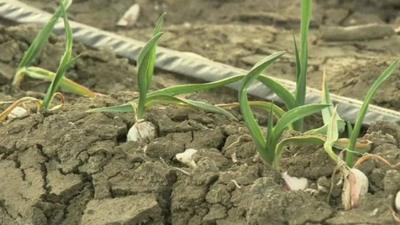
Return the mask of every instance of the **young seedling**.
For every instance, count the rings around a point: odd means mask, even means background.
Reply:
[[[55,26],[59,20],[64,14],[68,9],[72,3],[72,0],[60,0],[60,5],[54,14],[46,25],[45,25],[34,39],[31,44],[27,50],[24,54],[18,66],[17,71],[14,77],[12,84],[14,87],[19,88],[21,83],[26,75],[31,78],[43,80],[51,82],[56,77],[56,73],[47,70],[42,68],[32,66],[32,65],[39,54],[48,41],[49,38],[53,31]],[[59,82],[60,87],[65,91],[84,96],[91,97],[95,97],[96,93],[81,85],[63,76]],[[70,40],[72,44],[72,36],[69,36]],[[70,56],[69,63],[72,63]]]
[[[300,44],[301,42],[300,54],[299,54],[295,38],[294,39],[295,52],[296,64],[296,90],[295,94],[296,102],[296,106],[301,106],[305,104],[306,94],[307,81],[308,59],[308,37],[310,24],[312,16],[312,0],[302,0],[301,5],[301,22],[300,37],[301,35]],[[303,117],[295,124],[296,130],[303,131]]]
[[[368,110],[369,105],[376,93],[379,88],[393,73],[398,67],[400,60],[397,60],[391,64],[375,81],[369,89],[365,97],[362,105],[359,112],[354,126],[351,133],[350,140],[346,150],[346,162],[349,166],[353,166],[354,162],[354,152],[357,152],[356,147],[356,143],[365,117]]]
[[[288,110],[291,110],[299,106],[305,105],[307,81],[308,55],[308,38],[309,28],[311,20],[312,14],[312,0],[302,0],[301,9],[301,29],[300,34],[301,38],[300,43],[300,52],[297,46],[296,41],[294,37],[294,41],[296,64],[296,89],[294,94],[289,90],[284,87],[278,82],[266,76],[261,76],[257,77],[257,79],[276,94],[284,103]],[[303,131],[303,117],[297,120],[293,125],[294,128],[299,131]]]
[[[24,97],[11,104],[5,111],[0,114],[0,122],[3,121],[20,105],[31,102],[35,103],[38,109],[43,111],[54,110],[60,106],[57,106],[50,109],[51,102],[55,96],[60,96],[63,101],[62,95],[57,93],[58,87],[62,86],[73,92],[93,97],[94,93],[70,80],[64,78],[64,74],[71,64],[72,58],[72,46],[73,42],[72,31],[69,24],[66,11],[72,1],[64,1],[60,1],[60,5],[54,16],[38,35],[34,40],[32,44],[24,55],[19,66],[17,73],[14,80],[14,85],[19,85],[20,82],[25,74],[47,80],[51,80],[51,83],[43,100],[41,100],[31,97]],[[59,17],[62,17],[64,24],[66,43],[65,50],[56,73],[53,73],[43,69],[35,67],[28,67],[33,61],[36,56],[47,40]]]
[[[237,120],[230,112],[220,107],[201,101],[196,101],[178,97],[176,95],[191,93],[203,90],[207,90],[213,88],[218,87],[235,82],[243,78],[243,76],[235,76],[218,81],[205,84],[191,84],[174,86],[148,93],[151,85],[156,59],[156,50],[157,44],[162,35],[161,29],[163,24],[163,14],[158,20],[154,29],[153,36],[145,45],[138,56],[137,63],[139,94],[139,98],[122,105],[89,110],[89,112],[133,112],[135,116],[135,123],[129,131],[127,141],[146,142],[155,137],[155,126],[150,122],[145,120],[145,113],[146,109],[156,104],[173,104],[181,106],[188,106],[204,110],[210,112],[219,113],[224,115],[231,119]]]
[[[344,129],[344,122],[337,114],[336,109],[328,107],[322,110],[325,125],[320,129],[313,130],[308,132],[304,136],[285,139],[280,143],[288,144],[288,142],[295,143],[300,140],[303,142],[313,142],[317,144],[323,144],[325,152],[336,162],[337,166],[333,174],[339,171],[343,181],[342,198],[343,207],[347,210],[359,206],[360,200],[368,191],[369,180],[367,176],[361,171],[357,167],[364,162],[370,160],[377,160],[393,168],[399,168],[399,164],[393,165],[383,158],[379,156],[365,153],[370,149],[370,142],[367,140],[358,140],[359,133],[368,108],[368,106],[376,92],[383,82],[391,76],[398,66],[399,60],[393,63],[381,74],[368,91],[356,120],[355,129],[348,124],[350,139],[343,138],[339,139],[339,135]],[[323,102],[332,105],[324,74],[323,85]],[[346,163],[334,152],[333,148],[337,148],[343,150],[346,154]],[[362,155],[354,165],[353,161],[353,154],[357,154]],[[282,150],[282,146],[278,146],[277,154],[280,155]],[[325,131],[327,135],[322,135]],[[348,156],[351,155],[350,162]],[[332,175],[332,181],[335,180]],[[349,146],[353,147],[351,150]],[[332,189],[333,184],[330,185]]]
[[[267,57],[255,65],[245,77],[239,92],[239,96],[240,108],[245,122],[256,145],[258,151],[265,162],[273,166],[277,165],[276,160],[278,158],[276,154],[277,146],[282,145],[281,140],[281,136],[285,130],[289,128],[292,123],[297,121],[300,119],[318,112],[329,106],[325,104],[312,104],[295,107],[284,113],[278,118],[277,122],[274,126],[271,117],[270,118],[267,130],[267,134],[265,137],[262,130],[255,119],[250,107],[247,94],[248,88],[252,82],[256,80],[260,75],[264,71],[284,53],[282,52],[277,52]]]

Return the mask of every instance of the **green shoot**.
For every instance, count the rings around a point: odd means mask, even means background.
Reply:
[[[335,107],[332,112],[331,117],[328,123],[327,124],[327,129],[326,140],[324,144],[324,148],[326,153],[336,162],[338,162],[338,157],[333,150],[333,148],[335,144],[338,140],[339,136],[338,121],[338,115]]]
[[[300,55],[298,51],[297,46],[295,43],[296,65],[297,69],[296,86],[296,106],[300,106],[305,104],[306,92],[307,80],[308,58],[308,38],[309,28],[311,20],[312,14],[312,0],[302,0],[301,9],[301,24],[300,37],[301,35],[300,44],[301,44]],[[297,129],[301,131],[303,130],[303,120],[301,119],[295,124]]]
[[[362,105],[359,112],[354,126],[351,133],[350,140],[349,144],[348,144],[346,156],[346,161],[347,165],[351,167],[354,164],[353,153],[356,149],[356,144],[358,136],[359,136],[362,125],[362,123],[365,117],[368,110],[369,105],[376,93],[378,89],[393,73],[398,67],[400,60],[396,60],[377,78],[368,91],[365,97]]]
[[[331,124],[331,119],[333,116],[335,109],[333,103],[331,99],[326,76],[326,72],[324,69],[323,73],[322,88],[322,104],[329,104],[330,106],[322,110],[322,115],[323,121],[325,125],[329,125],[330,122]],[[337,127],[338,133],[342,133],[344,131],[345,127],[345,123],[343,119],[335,112],[336,115],[333,117],[337,119]]]
[[[152,39],[145,45],[139,54],[137,62],[138,68],[138,73],[137,78],[138,76],[139,92],[139,98],[137,112],[136,116],[137,120],[143,119],[145,111],[145,107],[147,95],[147,93],[150,88],[151,83],[154,71],[154,68],[156,60],[156,50],[157,44],[163,33],[160,32],[163,24],[164,16],[163,14],[157,21],[156,26],[154,30]]]
[[[289,110],[294,108],[305,104],[306,95],[308,58],[308,38],[309,28],[311,20],[312,14],[312,0],[302,0],[301,15],[301,29],[300,33],[301,39],[300,52],[296,42],[295,37],[293,37],[294,41],[295,52],[296,66],[296,87],[295,94],[292,94],[289,90],[284,87],[278,82],[266,76],[258,76],[258,80],[275,93],[283,102]],[[303,130],[303,117],[294,124],[295,129],[301,131]]]
[[[65,7],[59,7],[48,23],[44,26],[37,36],[36,36],[28,49],[24,54],[18,66],[16,74],[13,81],[13,85],[18,87],[23,79],[24,73],[21,73],[21,69],[30,66],[38,55],[46,43],[59,19],[59,18],[63,16],[64,12],[68,9],[72,2],[71,0],[62,0],[59,5]]]
[[[274,165],[276,160],[275,153],[279,141],[284,131],[289,128],[292,123],[307,116],[320,111],[329,105],[321,104],[313,104],[296,107],[286,112],[280,117],[275,126],[272,123],[271,117],[269,121],[267,136],[265,137],[261,128],[258,124],[251,110],[247,94],[250,84],[258,78],[263,71],[267,69],[270,65],[283,55],[283,52],[277,52],[267,57],[253,67],[244,79],[239,94],[239,99],[241,111],[246,124],[261,156],[269,165]]]
[[[66,71],[69,67],[71,65],[72,55],[73,38],[72,31],[69,24],[67,14],[65,10],[64,4],[62,1],[60,7],[61,9],[64,23],[65,31],[66,44],[65,51],[62,57],[58,68],[53,80],[52,81],[48,89],[43,101],[43,106],[44,110],[48,110],[53,97],[59,86],[63,78]]]
[[[322,86],[322,95],[321,100],[322,98],[321,104],[326,104],[331,106],[328,107],[323,109],[321,112],[324,125],[322,127],[305,132],[305,134],[317,134],[326,135],[328,131],[328,125],[330,124],[334,109],[334,105],[331,99],[329,90],[326,79],[326,74],[325,69],[323,73]],[[343,132],[345,129],[346,124],[345,123],[343,119],[336,113],[337,125],[339,134]]]
[[[134,112],[136,121],[140,121],[144,120],[146,109],[155,105],[156,104],[172,104],[180,106],[187,106],[204,110],[204,111],[218,113],[226,116],[231,119],[236,120],[235,116],[221,107],[213,105],[208,103],[181,98],[175,96],[178,95],[187,94],[199,91],[202,91],[220,87],[239,81],[245,76],[239,75],[213,82],[200,84],[192,84],[178,85],[154,91],[149,93],[149,91],[153,77],[156,60],[156,50],[157,44],[162,35],[161,29],[162,27],[164,14],[158,20],[151,40],[146,43],[139,54],[137,62],[138,74],[139,98],[130,102],[117,106],[99,108],[88,110],[88,112]]]

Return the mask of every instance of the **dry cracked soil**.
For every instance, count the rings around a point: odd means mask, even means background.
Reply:
[[[220,115],[190,109],[167,106],[155,107],[148,111],[147,119],[156,125],[157,137],[145,146],[126,142],[126,134],[133,121],[132,114],[86,113],[89,108],[119,104],[132,98],[136,89],[136,74],[133,62],[118,57],[106,49],[97,50],[75,43],[74,55],[81,55],[68,74],[70,78],[94,90],[106,94],[93,99],[66,95],[66,103],[62,109],[45,114],[33,113],[23,118],[12,120],[0,125],[0,225],[11,225],[140,225],[229,225],[233,224],[270,225],[362,225],[395,224],[390,211],[394,194],[400,190],[400,177],[399,172],[378,162],[368,161],[360,167],[370,180],[369,191],[358,208],[345,212],[341,206],[341,183],[335,183],[328,202],[329,189],[335,165],[322,150],[322,146],[287,147],[280,168],[293,176],[308,178],[310,185],[306,191],[287,191],[280,174],[265,166],[256,156],[255,146],[242,122],[231,121]],[[269,70],[272,75],[294,80],[294,63],[291,34],[298,26],[298,5],[289,0],[264,2],[259,0],[199,1],[191,0],[188,8],[181,7],[183,1],[112,1],[76,0],[71,9],[72,19],[145,41],[151,34],[152,22],[161,11],[168,11],[165,38],[161,45],[174,49],[194,52],[218,61],[245,68],[249,67],[260,58],[276,50],[288,50],[288,56]],[[348,1],[316,1],[313,22],[309,85],[319,88],[322,68],[327,68],[330,88],[336,93],[361,99],[370,83],[400,50],[400,37],[395,31],[400,22],[399,1]],[[21,25],[13,26],[0,26],[0,101],[7,101],[28,95],[41,96],[47,86],[46,82],[25,79],[20,90],[12,89],[10,84],[19,60],[37,31],[36,27]],[[381,122],[370,126],[364,136],[374,143],[370,153],[377,154],[396,164],[400,157],[400,127],[393,123]],[[63,47],[63,40],[53,36],[35,64],[55,71]],[[398,110],[400,105],[396,92],[400,75],[398,71],[378,94],[374,103]],[[142,16],[135,28],[125,29],[115,27],[115,22],[132,3],[140,4]],[[226,87],[206,93],[197,93],[187,97],[218,103],[234,102],[238,95]],[[156,89],[171,85],[195,81],[162,71],[157,71],[152,88]],[[195,168],[187,167],[176,160],[175,155],[189,148],[196,148]],[[362,38],[342,32],[341,28],[352,25],[364,25]],[[56,6],[49,0],[26,1],[50,12]]]

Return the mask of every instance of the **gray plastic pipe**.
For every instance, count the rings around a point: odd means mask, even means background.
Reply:
[[[220,63],[215,62],[201,56],[191,53],[172,50],[160,47],[158,49],[156,66],[160,69],[190,77],[207,81],[213,81],[239,74],[245,74],[245,70]],[[105,47],[110,48],[118,55],[134,60],[136,60],[140,50],[144,45],[144,43],[130,38],[125,37],[76,22],[70,21],[75,39],[89,46],[97,48]],[[25,23],[46,24],[50,18],[51,14],[15,0],[0,0],[0,17],[19,23]],[[357,100],[337,95],[332,95],[332,100],[337,104],[338,112],[343,119],[354,122],[362,102]],[[370,105],[369,110],[364,121],[365,125],[384,120],[394,122],[400,121],[400,113],[393,110],[380,107],[374,105]],[[279,98],[270,90],[258,82],[252,86],[249,91],[250,94],[261,98],[277,102],[281,102]],[[316,103],[320,102],[321,91],[311,88],[307,88],[307,96],[306,101],[309,103]],[[296,86],[294,82],[282,79],[274,78],[287,88],[294,91]],[[61,22],[56,25],[55,32],[61,34],[63,30],[63,25]],[[238,89],[238,85],[230,85],[231,88]]]

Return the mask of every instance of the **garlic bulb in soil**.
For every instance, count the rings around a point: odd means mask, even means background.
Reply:
[[[353,168],[345,172],[342,194],[342,203],[345,210],[348,210],[352,208],[358,207],[361,199],[368,191],[368,187],[369,183],[367,176],[361,171],[357,169]]]
[[[184,164],[189,167],[195,168],[197,166],[194,160],[193,159],[194,154],[198,152],[197,151],[196,149],[186,149],[183,153],[179,153],[175,155],[175,158],[180,162]]]
[[[134,124],[129,130],[127,136],[127,141],[137,142],[142,143],[147,143],[156,138],[156,129],[154,125],[150,122],[146,121],[139,121]]]
[[[398,191],[395,197],[395,203],[394,201],[395,208],[399,214],[400,210],[400,191]]]

